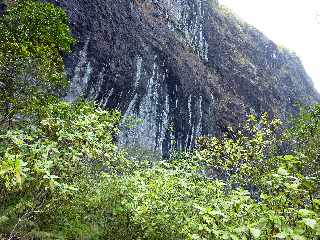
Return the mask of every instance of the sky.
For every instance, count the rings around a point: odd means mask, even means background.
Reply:
[[[296,53],[300,58],[307,72],[312,79],[316,88],[320,93],[320,7],[320,0],[219,0],[220,3],[226,6],[239,16],[241,19],[254,26],[261,31],[268,37],[276,43],[289,49]]]

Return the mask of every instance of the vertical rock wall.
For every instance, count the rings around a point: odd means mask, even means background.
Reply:
[[[73,53],[65,58],[66,69],[71,80],[71,86],[66,98],[72,100],[81,95],[96,101],[105,108],[117,108],[123,113],[122,131],[119,137],[119,144],[139,146],[148,149],[158,151],[165,155],[174,149],[184,150],[193,148],[196,136],[219,134],[224,131],[227,125],[237,125],[249,113],[259,114],[264,111],[268,111],[277,116],[284,118],[286,114],[294,111],[293,102],[298,101],[308,104],[316,102],[319,98],[301,64],[295,56],[281,49],[255,29],[236,18],[214,0],[138,0],[93,0],[89,1],[77,0],[52,1],[66,9],[70,17],[72,30],[78,41]],[[137,126],[130,128],[132,124]]]

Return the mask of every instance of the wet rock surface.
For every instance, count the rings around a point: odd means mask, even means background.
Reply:
[[[280,48],[258,31],[235,17],[226,9],[220,6],[217,1],[197,0],[67,0],[51,1],[67,10],[69,15],[73,32],[78,41],[72,54],[65,57],[65,66],[72,83],[66,98],[72,100],[79,96],[95,100],[105,108],[119,109],[123,114],[125,122],[139,121],[138,127],[132,128],[124,127],[119,137],[119,143],[140,146],[167,154],[173,149],[191,149],[197,136],[221,134],[228,125],[238,125],[250,113],[258,114],[267,111],[276,116],[282,118],[295,111],[293,104],[297,101],[307,104],[312,104],[319,100],[319,96],[298,58],[287,50]]]
[[[2,0],[0,0],[0,16],[3,15],[6,9],[6,5],[4,4]]]

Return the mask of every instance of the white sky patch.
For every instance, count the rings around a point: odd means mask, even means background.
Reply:
[[[295,52],[301,59],[307,72],[314,82],[316,88],[320,91],[320,61],[319,57],[320,51],[320,0],[220,0],[220,3],[228,7],[242,19],[248,23],[254,26],[261,31],[268,37],[276,43],[285,47]]]

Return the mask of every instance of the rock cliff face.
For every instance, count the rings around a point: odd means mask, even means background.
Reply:
[[[0,0],[0,16],[4,13],[6,9],[6,5],[1,1],[3,0]]]
[[[189,149],[193,147],[195,138],[200,135],[209,135],[222,133],[227,125],[236,125],[249,113],[259,114],[265,111],[282,118],[294,111],[293,103],[297,100],[307,105],[318,101],[319,97],[298,58],[286,50],[281,49],[257,30],[239,20],[214,0],[72,0],[50,1],[66,9],[70,17],[72,30],[78,41],[73,53],[65,58],[66,69],[72,82],[67,97],[71,100],[80,95],[96,100],[104,108],[118,108],[123,114],[125,122],[133,118],[142,120],[138,127],[131,129],[124,128],[118,140],[122,144],[138,145],[167,154],[173,149]]]

